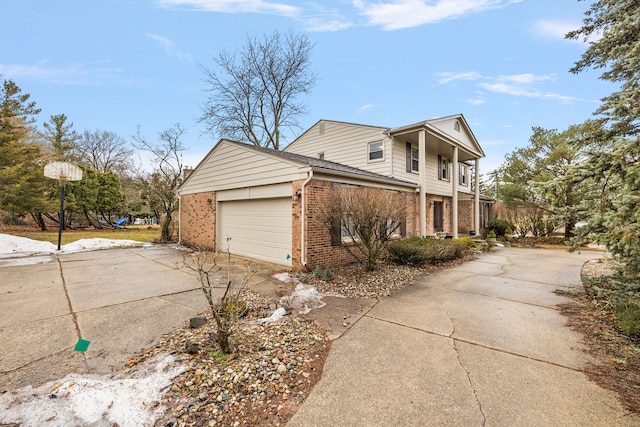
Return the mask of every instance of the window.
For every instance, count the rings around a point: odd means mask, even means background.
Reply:
[[[368,160],[379,160],[383,159],[384,155],[383,148],[383,142],[381,141],[379,142],[373,142],[368,144]]]
[[[468,186],[468,166],[464,164],[461,163],[459,166],[459,184],[464,186]]]
[[[449,166],[450,162],[448,159],[444,158],[440,155],[438,155],[438,178],[441,180],[449,181],[450,180],[449,175]]]
[[[324,152],[319,153],[317,155],[318,159],[323,160],[325,159],[325,155]]]
[[[351,242],[353,238],[357,239],[355,227],[355,222],[354,224],[353,220],[349,219],[349,223],[347,224],[342,224],[341,229],[341,237],[343,241],[346,241]]]
[[[418,153],[419,153],[417,145],[407,142],[406,145],[406,172],[419,172],[419,157]]]

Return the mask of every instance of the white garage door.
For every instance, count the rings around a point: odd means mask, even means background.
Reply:
[[[225,251],[229,247],[232,254],[240,255],[284,265],[291,266],[292,224],[292,213],[291,197],[277,198],[230,201],[220,202],[218,216],[218,247]],[[227,247],[227,237],[230,239]]]

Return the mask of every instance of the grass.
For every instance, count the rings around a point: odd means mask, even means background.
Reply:
[[[129,226],[119,229],[93,229],[71,230],[63,230],[61,240],[61,244],[67,244],[82,239],[87,239],[100,238],[122,240],[132,240],[142,242],[149,242],[160,238],[161,231],[159,226],[148,226]],[[0,229],[0,233],[42,241],[46,241],[56,245],[58,241],[58,230],[38,231],[13,230],[9,229],[5,230]]]

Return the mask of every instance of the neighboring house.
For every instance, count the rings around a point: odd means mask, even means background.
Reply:
[[[482,231],[490,217],[490,203],[481,197],[476,183],[479,177],[479,160],[484,154],[463,116],[455,115],[422,122],[398,128],[385,128],[322,120],[318,122],[282,151],[277,151],[222,139],[207,155],[185,180],[180,188],[180,241],[187,245],[222,250],[299,269],[317,266],[333,266],[351,262],[350,257],[315,215],[323,198],[337,186],[376,187],[403,194],[407,197],[407,216],[401,228],[403,236],[446,234],[454,236]]]

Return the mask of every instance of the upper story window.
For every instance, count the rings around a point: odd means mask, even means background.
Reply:
[[[419,153],[417,144],[413,144],[407,141],[406,146],[406,172],[419,172]]]
[[[449,170],[450,161],[440,155],[438,155],[438,179],[446,181],[450,181]]]
[[[469,185],[468,166],[465,164],[461,163],[459,169],[459,184],[464,186],[468,186]]]
[[[325,153],[323,152],[321,152],[317,154],[318,159],[323,160],[325,159]]]
[[[379,142],[373,142],[368,144],[368,160],[382,160],[384,157],[383,142],[381,141]]]

